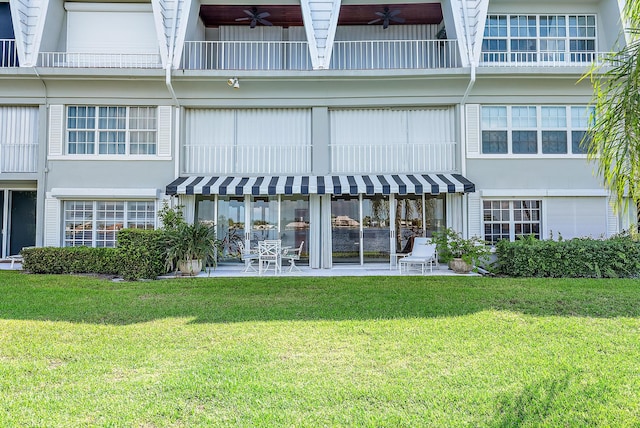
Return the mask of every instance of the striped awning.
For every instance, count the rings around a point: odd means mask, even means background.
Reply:
[[[166,195],[173,195],[183,194],[190,195],[291,195],[325,194],[344,195],[356,195],[361,193],[368,195],[381,194],[385,195],[394,194],[419,194],[464,193],[475,192],[475,185],[460,174],[390,174],[388,175],[347,175],[313,176],[300,175],[296,176],[263,176],[253,177],[231,176],[198,176],[180,177],[166,186]]]

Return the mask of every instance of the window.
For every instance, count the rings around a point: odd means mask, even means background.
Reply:
[[[67,154],[124,155],[128,154],[151,155],[156,154],[157,138],[157,107],[93,106],[67,106]]]
[[[508,131],[507,106],[483,106],[482,111],[482,153],[508,153]]]
[[[512,151],[516,154],[533,154],[537,153],[537,115],[536,108],[532,106],[511,106],[512,124]]]
[[[567,154],[567,132],[566,107],[553,107],[541,106],[542,132],[542,153],[547,154]]]
[[[487,61],[503,62],[507,61],[507,46],[508,38],[507,15],[489,15],[487,17],[482,48],[484,55],[484,60]]]
[[[591,123],[592,125],[594,118],[594,107],[575,106],[571,106],[571,116],[572,130],[571,135],[572,153],[577,154],[586,154],[590,141],[587,131]]]
[[[539,239],[541,226],[541,200],[484,200],[483,204],[484,238],[487,242],[494,244],[500,240],[507,239],[512,241],[520,237],[532,235]]]
[[[596,38],[596,29],[595,16],[591,15],[578,15],[576,16],[569,16],[569,42],[572,61],[584,61],[589,62],[593,60],[593,52],[595,52]]]
[[[593,61],[596,48],[596,15],[500,15],[494,14],[487,16],[482,47],[483,61],[488,62],[530,62],[545,61],[562,62],[566,61],[579,62],[589,62]]]
[[[589,125],[589,121],[593,119],[593,109],[585,106],[482,106],[481,113],[481,136],[482,140],[481,149],[483,154],[545,155],[560,155],[575,154],[584,155],[587,151],[581,144]]]
[[[64,246],[115,247],[117,238],[117,232],[124,227],[144,229],[155,229],[155,203],[151,201],[64,201],[64,224],[65,228],[64,241]]]

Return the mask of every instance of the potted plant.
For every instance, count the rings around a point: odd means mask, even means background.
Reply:
[[[452,228],[447,228],[439,232],[433,233],[433,239],[436,244],[439,259],[443,262],[447,263],[452,270],[457,273],[469,273],[479,261],[486,259],[490,254],[490,249],[486,244],[486,242],[477,237],[473,237],[469,239],[463,238],[461,233],[455,232]]]
[[[210,265],[215,268],[217,264],[218,242],[216,238],[214,227],[198,222],[192,224],[188,224],[184,222],[179,222],[175,227],[166,230],[167,238],[167,247],[166,262],[168,270],[173,270],[177,267],[183,275],[196,275],[201,272],[203,266]]]

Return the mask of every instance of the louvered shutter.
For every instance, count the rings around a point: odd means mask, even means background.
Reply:
[[[45,202],[44,237],[44,246],[49,247],[58,247],[61,245],[60,238],[61,227],[60,220],[61,222],[60,206],[61,202],[55,198],[47,198]]]
[[[61,156],[64,152],[64,105],[51,105],[49,108],[49,156]]]
[[[157,154],[161,157],[171,157],[171,145],[172,140],[171,136],[172,128],[172,106],[158,106],[158,147]]]
[[[466,137],[467,155],[472,156],[480,155],[480,143],[481,139],[480,130],[480,105],[476,104],[468,104],[466,107]]]
[[[472,237],[476,236],[484,239],[484,235],[482,232],[482,212],[480,195],[476,192],[467,194],[468,208],[468,226],[469,236]]]

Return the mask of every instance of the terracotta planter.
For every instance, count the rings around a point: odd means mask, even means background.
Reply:
[[[449,266],[455,273],[462,274],[466,274],[470,272],[473,266],[469,264],[462,259],[460,258],[454,258],[449,262]]]
[[[180,271],[182,275],[193,276],[197,275],[201,272],[202,268],[202,260],[193,260],[189,261],[180,261],[178,266]]]

